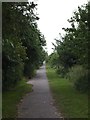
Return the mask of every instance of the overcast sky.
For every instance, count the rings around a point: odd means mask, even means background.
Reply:
[[[88,0],[28,0],[31,1],[36,1],[34,2],[38,4],[37,9],[38,7],[37,12],[40,15],[38,15],[40,18],[38,22],[38,26],[40,30],[44,35],[47,42],[47,50],[49,55],[53,50],[51,49],[53,48],[52,41],[54,44],[55,40],[54,39],[59,37],[59,33],[63,34],[63,32],[62,28],[64,27],[68,27],[71,25],[67,22],[67,18],[68,20],[71,16],[72,17],[74,11],[77,10],[78,6],[82,5],[86,3],[87,3]]]

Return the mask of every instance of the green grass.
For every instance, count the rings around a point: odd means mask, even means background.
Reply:
[[[55,100],[56,105],[58,109],[62,114],[63,117],[70,118],[88,118],[88,96],[86,94],[82,94],[77,91],[73,88],[73,86],[69,80],[68,79],[60,78],[59,75],[56,74],[55,70],[51,68],[48,66],[46,67],[47,71],[47,75],[50,86],[53,96]]]
[[[28,84],[27,84],[25,79],[23,79],[23,80],[19,82],[17,86],[11,90],[3,93],[2,98],[2,117],[5,118],[16,118],[17,116],[17,106],[19,103],[22,97],[27,93],[32,91],[32,85]]]

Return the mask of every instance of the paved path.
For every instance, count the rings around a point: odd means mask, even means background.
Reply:
[[[37,69],[37,73],[35,77],[28,82],[28,83],[33,84],[33,92],[32,92],[25,96],[22,102],[23,103],[20,103],[18,110],[18,118],[60,118],[60,114],[57,111],[54,105],[53,106],[53,101],[49,87],[48,82],[46,75],[46,70],[44,64],[38,71]]]

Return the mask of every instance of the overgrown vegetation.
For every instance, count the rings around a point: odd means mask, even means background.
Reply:
[[[88,62],[88,41],[90,37],[88,36],[90,33],[90,31],[88,27],[88,16],[90,13],[89,9],[90,7],[89,3],[85,5],[83,5],[80,7],[78,7],[77,11],[74,12],[73,15],[68,21],[71,25],[71,27],[69,28],[61,28],[65,31],[65,35],[61,36],[61,33],[60,35],[60,39],[58,40],[56,39],[55,51],[47,58],[47,64],[48,62],[51,66],[51,67],[55,68],[58,74],[62,77],[68,77],[67,74],[68,74],[70,79],[72,79],[74,85],[77,90],[83,92],[87,92],[88,90],[88,73],[89,69]]]
[[[80,91],[83,92],[88,92],[88,72],[83,66],[77,65],[79,66],[75,66],[71,68],[70,69],[70,70],[67,75],[67,78],[69,78],[69,80],[73,83],[75,88]]]
[[[3,63],[2,67],[3,79],[2,81],[3,85],[3,90],[7,90],[16,85],[19,80],[20,80],[25,76],[29,78],[31,78],[33,75],[35,71],[43,62],[45,58],[45,54],[46,54],[43,48],[46,44],[45,38],[44,37],[38,28],[37,23],[36,21],[40,19],[39,18],[35,12],[35,11],[37,4],[32,3],[34,2],[27,3],[29,2],[3,2],[2,5],[2,44],[2,59]]]
[[[78,118],[76,119],[81,118],[81,119],[86,118],[84,119],[88,118],[88,96],[87,94],[83,94],[74,89],[72,82],[70,82],[70,80],[63,78],[60,77],[55,71],[55,70],[48,65],[47,64],[46,70],[47,68],[47,75],[50,86],[54,100],[55,100],[55,103],[59,111],[64,118]]]
[[[2,106],[3,110],[2,109],[3,114],[3,118],[16,118],[17,114],[17,105],[20,101],[20,100],[26,93],[31,91],[31,85],[26,84],[26,80],[23,80],[23,77],[27,78],[27,79],[32,77],[35,73],[36,69],[38,69],[42,64],[45,58],[46,53],[42,47],[46,45],[46,41],[44,37],[38,28],[37,24],[37,20],[39,20],[39,18],[36,13],[36,6],[38,5],[33,3],[35,2],[29,2],[31,3],[25,2],[3,2],[2,5],[2,80],[3,94],[2,98],[3,102]]]

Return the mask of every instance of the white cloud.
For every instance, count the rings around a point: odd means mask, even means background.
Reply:
[[[77,7],[84,4],[85,3],[87,3],[87,0],[31,0],[37,2],[38,6],[36,7],[38,8],[37,13],[39,14],[40,20],[38,22],[38,26],[41,31],[44,35],[46,39],[47,43],[47,47],[49,55],[52,51],[52,42],[54,42],[54,39],[59,36],[59,33],[63,33],[62,30],[63,27],[67,27],[69,26],[69,22],[68,24],[67,19],[69,19],[72,15],[75,10],[77,10]]]

